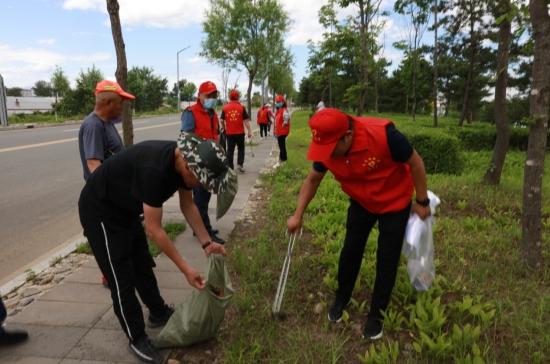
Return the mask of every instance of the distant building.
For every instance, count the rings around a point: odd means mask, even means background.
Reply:
[[[21,92],[21,96],[24,97],[31,97],[35,96],[34,93],[32,89],[22,89]]]
[[[53,111],[53,103],[55,103],[55,97],[22,97],[6,96],[6,103],[8,115],[19,113],[47,112]]]

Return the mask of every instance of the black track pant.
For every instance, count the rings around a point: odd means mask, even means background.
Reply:
[[[238,150],[237,163],[239,166],[243,166],[245,155],[245,134],[227,134],[227,155],[230,168],[234,169],[234,153],[235,147],[236,145]]]
[[[286,135],[282,135],[284,136],[278,136],[277,139],[280,152],[279,156],[279,160],[281,161],[285,161],[287,160],[286,141]]]
[[[138,217],[130,221],[123,218],[119,219],[110,215],[110,218],[103,217],[98,214],[98,201],[91,199],[84,188],[79,201],[79,210],[80,220],[87,238],[99,267],[106,276],[109,284],[114,311],[124,332],[133,343],[145,333],[143,312],[135,293],[136,289],[142,301],[153,315],[162,315],[165,311],[165,303],[160,294],[153,268],[155,264],[148,250],[147,242],[143,227],[140,222]]]
[[[410,206],[400,211],[394,213],[378,214],[371,213],[352,199],[349,207],[346,226],[347,230],[344,245],[340,255],[338,271],[338,288],[336,296],[344,302],[349,301],[360,269],[367,239],[374,225],[378,221],[379,234],[377,251],[376,270],[376,275],[369,316],[382,319],[381,311],[385,311],[389,303],[395,282],[406,227],[409,216]]]
[[[260,130],[260,136],[262,137],[266,137],[268,134],[268,124],[259,124]]]

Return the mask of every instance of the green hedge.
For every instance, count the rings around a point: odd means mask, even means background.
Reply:
[[[418,152],[424,161],[427,173],[459,174],[463,171],[464,163],[459,140],[453,136],[438,130],[424,131],[416,131],[407,133],[407,137],[413,146]]]
[[[479,151],[480,150],[493,150],[496,138],[496,130],[494,128],[470,128],[467,127],[463,128],[459,128],[456,133],[462,147],[467,150]],[[510,148],[523,151],[527,150],[529,130],[528,128],[510,128]],[[547,148],[550,147],[550,143],[547,143]],[[548,142],[550,142],[550,134],[548,137]]]

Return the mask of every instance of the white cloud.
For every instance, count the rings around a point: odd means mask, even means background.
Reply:
[[[120,7],[119,11],[121,22],[124,26],[142,26],[160,28],[179,28],[195,24],[201,24],[205,11],[208,6],[208,2],[204,0],[199,1],[193,0],[119,0]],[[99,11],[107,14],[106,5],[106,0],[64,0],[63,8],[69,10]]]
[[[49,80],[56,64],[62,67],[76,63],[88,66],[110,60],[113,57],[108,53],[100,52],[88,54],[68,54],[56,52],[41,48],[15,48],[7,44],[0,43],[0,68],[6,84],[11,86],[28,87],[32,86],[37,80],[42,79]]]
[[[36,42],[40,45],[42,45],[49,46],[55,44],[56,40],[55,38],[47,38],[45,39],[40,39]]]

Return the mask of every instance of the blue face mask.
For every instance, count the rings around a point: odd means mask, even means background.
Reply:
[[[278,102],[275,104],[277,108],[281,108],[283,105],[283,103],[282,102]]]
[[[217,99],[211,98],[208,99],[206,99],[203,105],[205,108],[210,109],[214,109],[215,105],[216,107]]]

